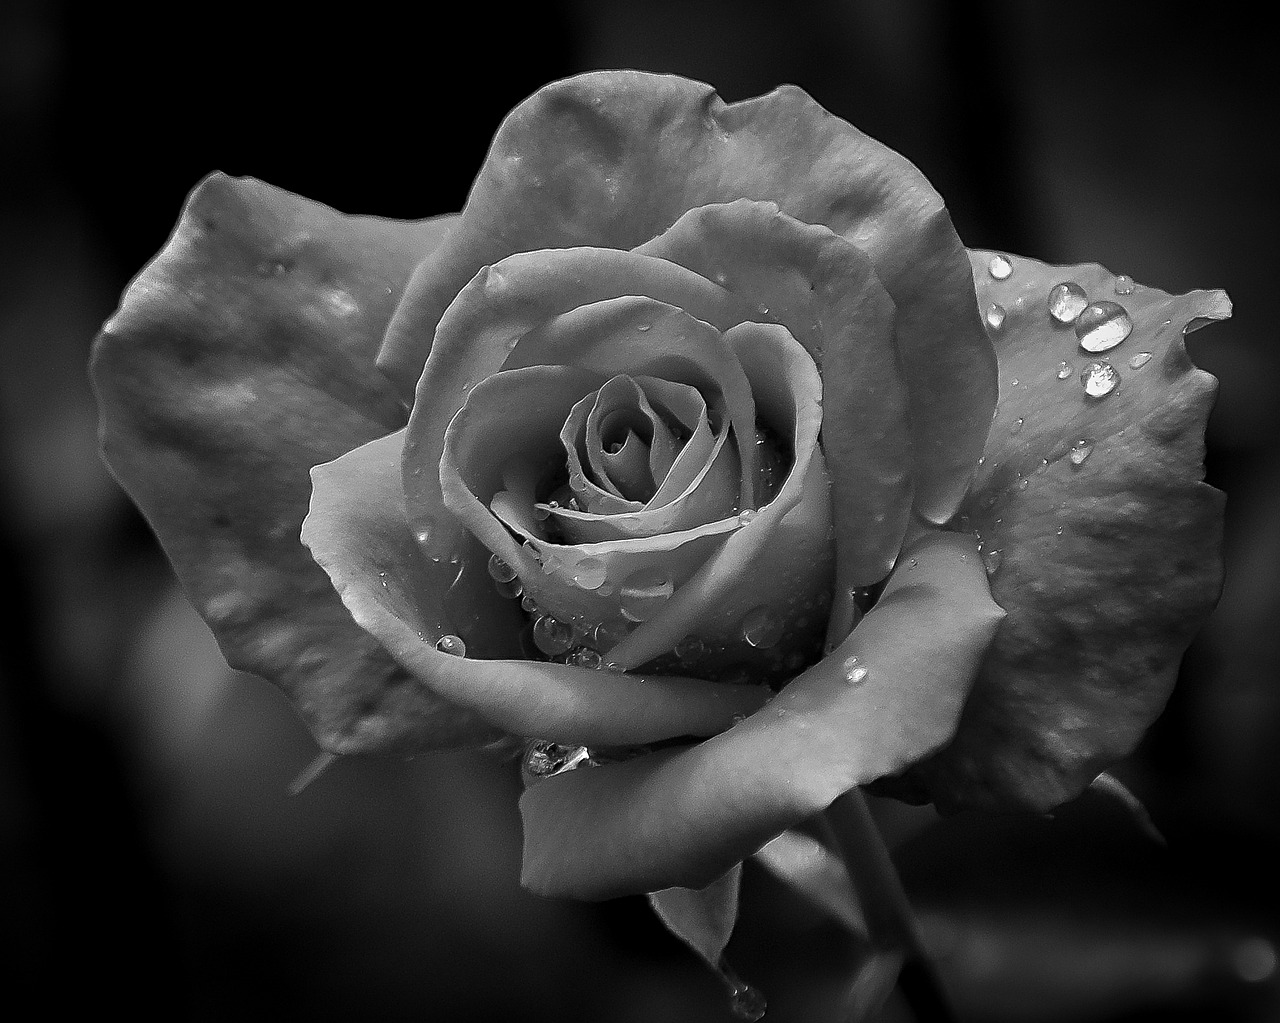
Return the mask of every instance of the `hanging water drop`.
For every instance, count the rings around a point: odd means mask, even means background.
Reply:
[[[1081,383],[1087,395],[1092,398],[1102,398],[1113,392],[1118,386],[1120,382],[1120,375],[1111,364],[1104,362],[1092,362],[1085,367],[1080,376]]]
[[[590,591],[599,589],[605,581],[607,573],[606,563],[602,559],[591,556],[582,559],[573,565],[571,578],[574,584],[582,589]]]
[[[1153,357],[1152,353],[1148,352],[1139,352],[1132,356],[1128,361],[1128,366],[1132,369],[1139,369],[1146,365]]]
[[[573,643],[574,631],[572,626],[549,615],[542,615],[535,620],[532,632],[534,642],[540,651],[549,656],[554,656],[565,652]]]
[[[664,568],[659,566],[640,570],[627,577],[619,588],[619,604],[623,617],[635,622],[645,622],[660,610],[672,593],[674,588],[670,576]]]
[[[488,572],[492,579],[499,583],[504,583],[513,580],[517,574],[516,570],[495,553],[490,556],[488,563]]]
[[[1006,311],[1004,307],[997,303],[992,303],[988,308],[985,315],[986,322],[992,330],[999,330],[1002,326],[1006,317]]]
[[[758,648],[767,648],[773,646],[780,640],[785,623],[767,606],[758,606],[747,613],[743,619],[741,629],[742,636],[749,645]]]
[[[764,1017],[767,1009],[767,1003],[765,997],[759,990],[744,982],[739,981],[730,987],[729,993],[731,1013],[738,1019],[750,1023],[756,1023]]]
[[[1006,256],[1002,254],[994,254],[990,259],[988,265],[988,270],[991,277],[996,280],[1005,280],[1010,276],[1013,270],[1013,266],[1011,260]]]
[[[591,760],[590,752],[586,747],[565,745],[545,740],[535,740],[527,746],[524,759],[524,769],[533,776],[542,778],[554,776],[585,765],[590,766]]]
[[[1059,365],[1056,376],[1060,380],[1064,380],[1073,375],[1074,370],[1070,363],[1066,361],[1062,361]]]
[[[1075,320],[1075,329],[1081,348],[1094,354],[1107,351],[1122,343],[1132,331],[1133,323],[1127,311],[1117,303],[1106,301],[1098,301],[1088,305]]]
[[[1115,293],[1119,295],[1130,295],[1134,290],[1134,282],[1128,275],[1117,275],[1115,282]]]
[[[1077,282],[1071,281],[1057,284],[1049,291],[1047,303],[1049,312],[1055,323],[1064,326],[1076,321],[1089,304],[1087,293]]]
[[[466,644],[461,638],[455,635],[445,635],[435,643],[435,647],[437,651],[454,656],[462,657],[466,657]]]
[[[1073,466],[1079,467],[1088,459],[1094,449],[1094,443],[1086,439],[1081,439],[1076,441],[1068,456],[1069,460]]]

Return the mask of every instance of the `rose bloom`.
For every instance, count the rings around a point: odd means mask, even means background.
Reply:
[[[1202,482],[1203,433],[1216,382],[1189,362],[1182,334],[1231,310],[1221,291],[1171,296],[1091,265],[1065,267],[963,248],[939,196],[915,167],[791,87],[728,106],[700,82],[612,71],[555,82],[516,107],[500,127],[462,213],[409,223],[345,215],[254,180],[212,175],[196,188],[169,243],[130,287],[96,343],[94,367],[106,461],[142,509],[231,664],[280,684],[328,752],[400,754],[478,746],[523,751],[526,885],[541,893],[593,898],[707,883],[857,785],[955,808],[1050,810],[1133,747],[1170,693],[1184,648],[1220,592],[1222,495]]]

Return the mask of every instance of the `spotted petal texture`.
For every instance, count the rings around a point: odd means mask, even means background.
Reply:
[[[100,406],[104,455],[112,470],[148,518],[193,603],[211,625],[230,664],[273,680],[293,698],[321,744],[337,753],[426,748],[484,741],[496,734],[487,723],[427,693],[355,624],[297,537],[310,495],[309,468],[402,425],[407,413],[372,363],[385,326],[414,265],[444,237],[452,218],[400,223],[343,214],[254,180],[211,175],[193,192],[170,242],[131,286],[95,344],[93,379]]]
[[[1193,365],[1185,349],[1183,332],[1230,315],[1230,302],[1222,291],[1198,291],[1175,296],[1122,279],[1098,265],[1056,266],[1012,256],[1013,273],[999,281],[988,272],[992,253],[973,252],[974,277],[983,308],[999,303],[1006,315],[993,336],[999,354],[1001,398],[981,469],[963,510],[994,566],[992,593],[1009,615],[991,647],[953,743],[912,772],[912,778],[942,809],[977,808],[1047,810],[1078,794],[1105,767],[1129,752],[1164,705],[1175,680],[1183,651],[1217,600],[1222,580],[1222,494],[1203,482],[1204,428],[1216,391],[1216,380]],[[1055,325],[1047,309],[1047,294],[1059,282],[1077,282],[1091,299],[1119,303],[1132,318],[1132,332],[1117,348],[1097,355],[1082,350],[1073,327]],[[1120,374],[1119,386],[1105,397],[1089,398],[1078,376],[1087,364],[1102,359]]]

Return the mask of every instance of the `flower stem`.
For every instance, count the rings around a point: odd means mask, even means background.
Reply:
[[[915,1017],[923,1023],[956,1023],[957,1019],[936,970],[924,951],[920,931],[898,874],[861,790],[855,787],[836,799],[825,813],[862,906],[872,944],[878,949],[900,953],[904,961],[896,983]]]

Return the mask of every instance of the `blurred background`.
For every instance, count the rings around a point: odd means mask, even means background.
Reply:
[[[1177,694],[1140,749],[1114,772],[1144,799],[1169,848],[1150,842],[1115,803],[1090,794],[1048,818],[947,818],[876,804],[963,1021],[1279,1021],[1280,883],[1280,348],[1275,343],[1278,91],[1269,36],[1230,4],[1206,5],[1192,16],[1163,4],[810,0],[549,0],[515,7],[459,5],[447,26],[405,21],[402,9],[370,5],[269,16],[264,6],[202,5],[143,16],[122,6],[8,0],[0,8],[0,573],[9,608],[0,616],[0,885],[8,992],[36,994],[42,1012],[95,1007],[172,1020],[731,1020],[722,988],[635,898],[594,905],[540,901],[518,890],[517,780],[510,767],[469,755],[339,762],[296,798],[287,789],[317,751],[286,701],[267,683],[227,670],[208,632],[177,591],[149,531],[97,461],[95,410],[84,370],[91,339],[128,281],[164,243],[188,190],[210,169],[251,175],[350,212],[414,218],[459,209],[500,117],[543,82],[604,66],[677,72],[713,83],[731,101],[794,81],[833,111],[911,158],[943,193],[965,242],[1059,262],[1094,261],[1171,292],[1223,286],[1235,301],[1235,317],[1191,337],[1192,357],[1222,380],[1209,435],[1208,479],[1227,492],[1227,592],[1186,659]],[[749,868],[741,923],[728,952],[737,969],[768,994],[773,1022],[829,1020],[854,951],[839,929]]]

